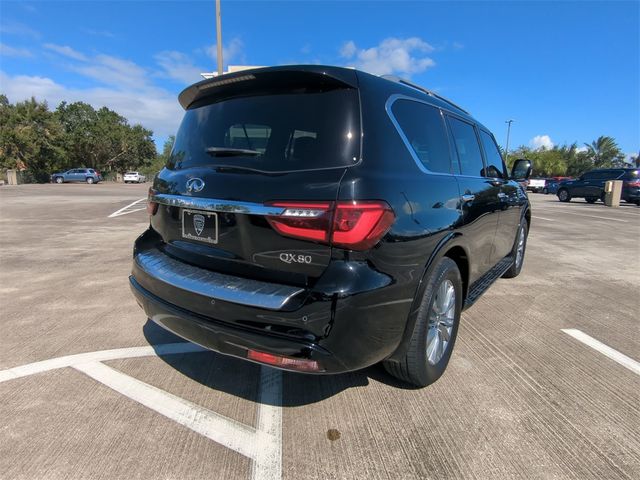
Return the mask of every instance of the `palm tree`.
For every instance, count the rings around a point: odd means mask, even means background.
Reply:
[[[590,144],[585,143],[588,157],[592,160],[596,168],[613,166],[614,161],[622,157],[622,152],[613,138],[606,136],[601,136]]]

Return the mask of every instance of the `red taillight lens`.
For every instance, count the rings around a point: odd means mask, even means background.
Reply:
[[[332,245],[354,250],[365,250],[371,248],[383,237],[395,220],[395,215],[387,203],[378,201],[371,201],[361,202],[356,201],[352,202],[337,202],[333,222]]]
[[[287,357],[253,350],[248,350],[247,355],[248,359],[282,368],[307,372],[318,372],[322,371],[317,361],[312,360]]]
[[[158,203],[151,201],[152,197],[157,193],[153,188],[149,188],[148,193],[147,208],[147,213],[152,216],[156,214],[158,207]]]
[[[388,230],[395,220],[395,216],[389,205],[381,201],[362,201],[344,202],[274,202],[269,205],[285,208],[283,213],[278,216],[266,217],[273,228],[282,235],[325,243],[352,250],[365,250],[374,246]]]
[[[331,208],[332,204],[328,202],[321,203],[283,202],[276,202],[271,204],[276,207],[282,207],[285,209],[282,214],[276,217],[268,217],[268,220],[272,227],[282,235],[298,238],[318,241],[326,243],[329,239],[329,231],[331,216]]]
[[[629,181],[625,182],[627,187],[640,187],[640,180],[632,180],[634,181]]]

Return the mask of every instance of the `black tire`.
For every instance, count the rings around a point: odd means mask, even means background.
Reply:
[[[545,187],[543,190],[543,194],[547,195],[549,192],[547,188]]]
[[[521,272],[525,257],[528,234],[528,226],[527,222],[523,220],[523,223],[519,226],[518,233],[512,251],[513,261],[510,267],[502,276],[502,278],[516,278]],[[521,257],[518,256],[518,248],[520,244],[521,237],[523,239]]]
[[[63,177],[55,177],[54,182],[58,184],[60,184],[64,183],[64,181]]]
[[[564,202],[568,202],[571,200],[571,196],[568,190],[564,188],[559,190],[557,194],[559,201]]]
[[[605,203],[606,193],[604,192],[602,192],[600,198],[600,200],[603,202],[601,203]]]
[[[587,197],[586,196],[585,201],[590,204],[594,204],[598,199],[597,197]]]
[[[92,184],[95,183],[93,178],[91,177],[87,177],[86,179],[86,183],[88,184]]]
[[[403,381],[419,387],[424,387],[435,382],[442,376],[449,362],[456,338],[462,307],[462,282],[460,273],[456,263],[449,258],[443,257],[433,268],[424,293],[406,354],[400,361],[384,361],[383,365],[390,374]],[[439,360],[433,364],[428,360],[427,351],[427,336],[429,329],[429,318],[440,287],[447,281],[451,282],[455,294],[454,303],[455,307],[449,340]],[[437,331],[438,339],[443,338]]]

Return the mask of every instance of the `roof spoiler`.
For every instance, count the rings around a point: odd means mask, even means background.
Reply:
[[[407,86],[415,89],[427,94],[428,95],[438,99],[454,107],[468,115],[470,115],[468,111],[462,108],[458,105],[452,101],[438,94],[431,90],[425,88],[400,77],[392,75],[382,75],[381,78],[403,84]]]
[[[357,76],[354,70],[344,68],[313,65],[297,65],[295,66],[270,67],[251,69],[221,75],[201,81],[188,87],[180,93],[178,98],[180,103],[185,110],[201,100],[212,97],[219,98],[225,98],[244,94],[248,91],[257,93],[264,92],[297,90],[303,88],[317,89],[321,91],[339,88],[357,88]]]

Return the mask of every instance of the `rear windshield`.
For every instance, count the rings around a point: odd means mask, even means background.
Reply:
[[[128,172],[124,175],[137,175],[137,172]]]
[[[226,167],[272,172],[299,171],[349,166],[356,162],[360,155],[360,123],[357,91],[353,89],[338,89],[323,92],[259,95],[228,99],[187,110],[177,134],[173,150],[167,165],[171,169],[191,168],[197,166]]]

